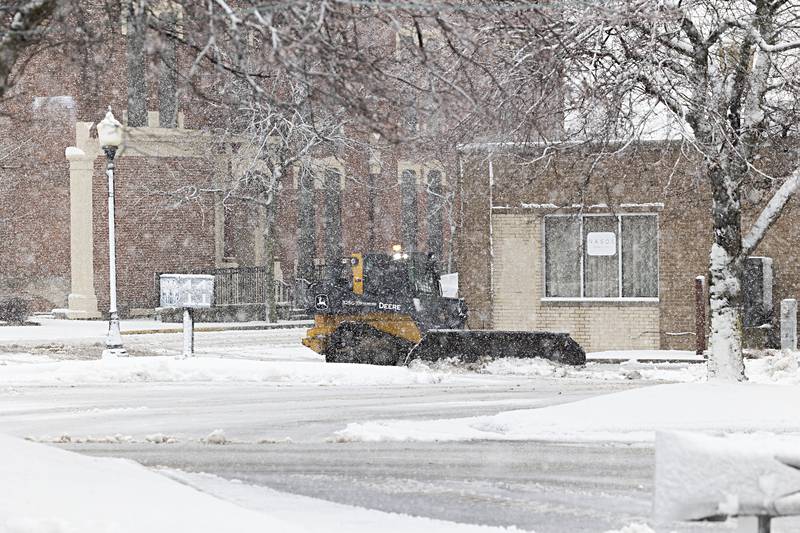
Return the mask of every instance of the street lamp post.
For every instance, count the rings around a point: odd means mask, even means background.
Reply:
[[[114,358],[128,355],[122,344],[119,319],[117,308],[116,279],[115,225],[114,184],[114,159],[117,151],[122,142],[122,126],[114,117],[109,106],[106,116],[97,126],[99,142],[107,158],[107,167],[106,172],[108,180],[108,232],[109,254],[109,276],[110,302],[109,313],[110,317],[109,326],[106,342],[106,348],[102,354],[102,358]]]

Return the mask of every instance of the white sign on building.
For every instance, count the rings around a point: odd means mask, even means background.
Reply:
[[[214,284],[214,275],[186,274],[161,274],[160,279],[160,306],[172,308],[192,308],[211,307],[213,302]]]
[[[587,249],[587,254],[590,256],[614,256],[617,252],[617,247],[616,236],[614,232],[589,232],[586,237]]]

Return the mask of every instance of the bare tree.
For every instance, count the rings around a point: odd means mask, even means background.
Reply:
[[[786,144],[785,137],[796,133],[798,92],[797,73],[800,43],[800,5],[793,0],[685,1],[614,0],[608,1],[541,4],[483,2],[465,7],[457,2],[440,2],[426,15],[434,19],[455,13],[468,27],[443,25],[451,42],[468,43],[455,48],[458,56],[467,60],[473,75],[483,67],[484,77],[473,85],[492,88],[482,96],[465,84],[464,91],[476,103],[474,116],[481,117],[480,108],[496,108],[505,122],[487,130],[509,142],[539,138],[557,147],[568,141],[615,142],[622,147],[641,136],[645,123],[654,117],[672,123],[672,134],[695,154],[699,161],[697,179],[711,187],[714,242],[710,250],[711,344],[710,377],[728,380],[745,380],[741,336],[741,283],[745,259],[754,252],[800,185],[800,166],[787,174],[773,174],[758,161],[764,150]],[[742,195],[749,188],[769,193],[753,223],[746,229],[742,223]],[[491,51],[467,57],[461,50],[473,50],[488,32],[497,37]],[[543,128],[536,111],[549,108],[563,124],[563,128]],[[798,166],[797,156],[790,152],[786,158]]]
[[[710,376],[727,380],[745,380],[741,340],[741,285],[745,258],[753,253],[800,184],[800,167],[786,175],[774,175],[758,161],[764,149],[781,145],[799,119],[793,105],[798,95],[797,74],[800,27],[797,22],[800,8],[796,2],[763,0],[722,2],[703,0],[658,3],[628,0],[578,8],[553,15],[553,37],[569,38],[564,50],[566,69],[581,81],[568,87],[576,114],[586,125],[589,114],[587,103],[597,109],[601,90],[607,123],[615,126],[614,136],[635,137],[644,116],[656,112],[674,122],[683,142],[690,146],[701,161],[697,177],[709,185],[712,193],[712,216],[714,241],[710,252],[711,342]],[[749,229],[742,226],[743,192],[752,186],[771,195]],[[797,165],[795,156],[788,156]]]
[[[75,60],[84,74],[89,74],[88,70],[97,67],[90,52],[100,52],[98,47],[109,42],[108,27],[118,20],[114,13],[119,7],[119,0],[102,0],[92,3],[75,0],[6,0],[0,4],[0,100],[10,97],[11,90],[24,73],[31,61],[43,52],[55,50],[67,61]]]
[[[273,287],[276,235],[277,199],[278,192],[295,173],[301,187],[313,186],[313,174],[309,173],[308,160],[315,154],[337,149],[343,136],[343,118],[333,114],[314,111],[308,98],[308,87],[286,76],[275,75],[268,83],[247,84],[244,97],[237,107],[230,132],[246,141],[240,150],[240,157],[244,156],[248,169],[238,180],[230,185],[229,196],[247,200],[261,207],[265,218],[263,235],[264,247],[264,262],[267,272],[267,287]],[[273,291],[267,290],[265,303],[268,321],[276,320],[276,304]]]
[[[59,2],[55,0],[17,0],[0,6],[0,99],[4,96],[13,84],[14,80],[13,74],[19,67],[18,63],[30,55],[36,48],[42,44],[59,9]]]
[[[316,278],[315,260],[316,256],[316,227],[317,213],[315,203],[315,178],[309,164],[302,164],[297,171],[297,185],[298,189],[297,206],[297,225],[298,229],[297,240],[297,277],[299,282],[295,289],[302,291]]]
[[[127,124],[132,127],[140,127],[147,126],[148,100],[148,93],[146,75],[146,58],[145,47],[147,34],[148,10],[148,0],[133,0],[127,5],[126,22],[127,41],[126,50],[127,74],[128,78],[127,95]]]
[[[785,157],[795,170],[777,175],[759,161],[765,150],[788,145],[786,137],[796,134],[800,37],[800,3],[794,0],[667,0],[659,2],[641,0],[541,3],[491,1],[466,3],[444,0],[383,9],[377,4],[367,5],[371,24],[410,29],[414,53],[404,57],[403,65],[391,65],[391,59],[372,61],[359,79],[363,87],[373,88],[382,83],[386,95],[399,85],[430,96],[432,107],[460,117],[446,125],[447,139],[539,141],[562,147],[568,141],[616,142],[619,147],[640,138],[648,122],[655,118],[672,123],[671,133],[699,162],[696,178],[710,188],[714,243],[710,249],[711,345],[710,377],[727,380],[744,380],[741,321],[742,276],[745,259],[756,249],[800,185],[800,161],[790,149]],[[752,225],[742,227],[743,191],[754,190],[767,194]],[[436,54],[429,45],[432,30],[446,47]],[[370,53],[340,52],[338,57],[366,59]],[[400,77],[400,71],[417,68],[425,75]]]

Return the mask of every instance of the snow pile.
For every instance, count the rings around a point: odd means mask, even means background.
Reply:
[[[169,436],[162,433],[157,433],[148,435],[144,438],[147,442],[155,444],[171,444],[179,442],[173,437]]]
[[[800,388],[792,386],[747,384],[688,383],[646,387],[543,408],[509,411],[490,416],[432,420],[395,420],[352,423],[334,435],[337,441],[455,441],[487,439],[492,440],[602,441],[647,442],[653,441],[655,430],[688,430],[721,432],[758,430],[788,433],[800,433],[800,423],[795,406],[800,404]]]
[[[482,357],[477,362],[465,363],[458,358],[445,358],[434,361],[427,361],[418,359],[410,361],[409,368],[414,371],[425,372],[431,372],[439,374],[459,374],[472,373],[494,375],[515,375],[549,377],[565,377],[568,372],[567,367],[542,358],[502,358]]]
[[[490,361],[486,364],[480,373],[496,375],[524,375],[550,377],[565,377],[568,373],[567,367],[541,358],[524,359],[510,358],[501,358]]]
[[[201,441],[207,444],[222,445],[232,442],[228,440],[225,435],[224,430],[220,429],[215,429]]]
[[[471,373],[500,376],[517,376],[567,378],[582,380],[616,381],[638,379],[654,381],[687,382],[705,381],[707,372],[705,365],[687,362],[654,362],[647,359],[641,360],[632,359],[623,361],[619,364],[611,363],[589,362],[583,367],[564,365],[543,358],[497,358],[485,357],[474,363],[464,363],[456,359],[443,359],[433,362],[418,360],[411,361],[409,368],[415,371],[426,371],[438,374],[462,374]]]
[[[257,444],[290,444],[294,442],[292,438],[288,437],[279,438],[271,437],[265,437],[257,440]]]
[[[609,350],[611,351],[591,352],[586,354],[587,361],[615,361],[620,362],[633,360],[638,361],[704,361],[704,357],[692,351],[680,350]]]
[[[267,531],[302,531],[302,529],[264,514],[248,510],[205,494],[150,471],[129,460],[88,457],[47,446],[0,435],[0,456],[10,459],[0,462],[0,531],[34,533],[58,532],[171,533],[182,531],[197,533],[217,533],[221,531],[260,532]]]
[[[800,471],[778,460],[782,458],[794,464],[800,464],[800,438],[777,438],[773,435],[738,435],[721,438],[689,433],[658,433],[656,441],[656,463],[654,513],[658,520],[695,520],[717,515],[750,515],[789,511],[792,504],[796,513],[798,506],[785,497],[800,492]]]
[[[493,360],[489,358],[474,364],[467,369],[481,374],[502,375],[516,375],[610,381],[619,380],[633,380],[679,382],[706,382],[708,373],[706,364],[698,362],[698,356],[688,352],[662,350],[658,351],[628,352],[599,352],[587,355],[587,364],[583,367],[564,366],[541,358],[522,359],[508,358]],[[800,372],[798,372],[798,353],[787,353],[778,352],[761,358],[745,360],[747,378],[752,382],[759,383],[800,384]],[[446,364],[430,365],[431,370],[442,372],[452,371]],[[603,362],[617,360],[619,363]]]
[[[780,353],[777,355],[745,361],[746,367],[746,375],[750,381],[762,383],[768,383],[770,382],[788,384],[800,384],[800,373],[798,373],[798,367],[797,352],[792,353]]]
[[[443,376],[432,372],[421,370],[413,371],[408,368],[350,364],[330,364],[311,362],[276,362],[233,359],[192,358],[183,360],[157,356],[153,357],[137,357],[83,361],[66,361],[36,364],[6,365],[0,372],[0,385],[23,384],[47,385],[142,382],[270,382],[311,385],[403,385],[439,383]]]
[[[618,375],[626,379],[641,379],[651,381],[698,382],[705,381],[708,373],[704,364],[690,363],[650,363],[631,360],[619,365],[619,370]]]
[[[646,524],[636,523],[632,523],[618,530],[609,530],[604,533],[655,533],[655,531]]]

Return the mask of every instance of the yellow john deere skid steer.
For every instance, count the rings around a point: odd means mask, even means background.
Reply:
[[[456,358],[463,362],[474,362],[483,357],[542,357],[564,364],[581,365],[585,363],[585,351],[566,333],[483,330],[466,330],[467,309],[463,299],[443,297],[433,257],[423,253],[402,253],[396,246],[393,254],[355,254],[343,260],[337,275],[311,286],[311,309],[316,321],[303,340],[304,345],[325,356],[327,362],[343,362],[388,365],[406,364],[413,359],[434,360],[445,358]]]

